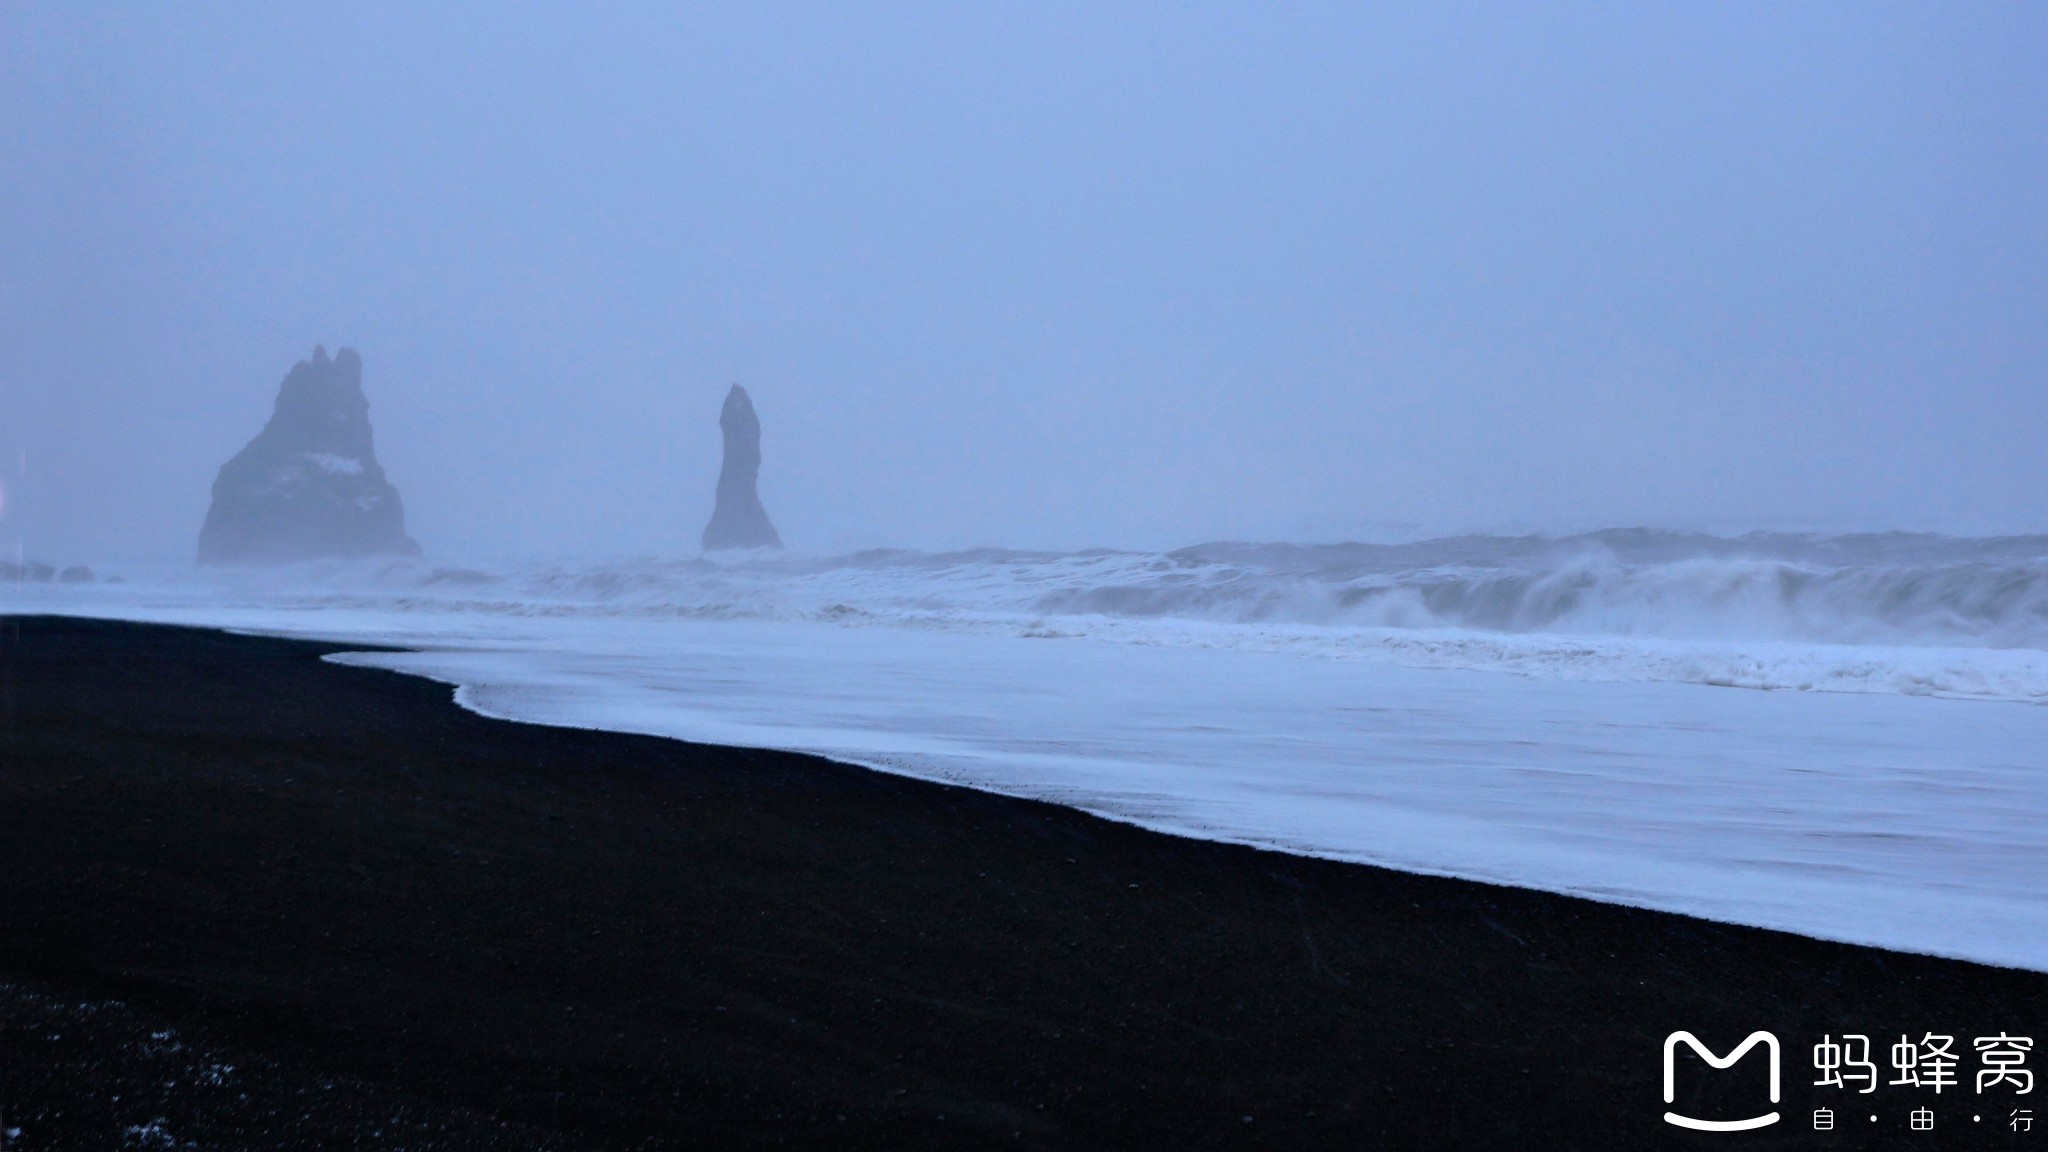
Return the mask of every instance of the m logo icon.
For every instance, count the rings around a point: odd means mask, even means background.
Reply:
[[[1778,1104],[1781,1094],[1779,1041],[1771,1032],[1761,1030],[1752,1033],[1725,1057],[1718,1057],[1688,1031],[1677,1031],[1667,1037],[1663,1045],[1663,1091],[1666,1104],[1675,1103],[1675,1057],[1677,1046],[1683,1042],[1711,1067],[1718,1070],[1730,1068],[1759,1043],[1768,1049],[1770,1103]],[[1711,1121],[1692,1118],[1667,1111],[1663,1117],[1669,1124],[1701,1131],[1740,1131],[1756,1129],[1775,1123],[1781,1118],[1776,1111],[1747,1119],[1730,1121]]]

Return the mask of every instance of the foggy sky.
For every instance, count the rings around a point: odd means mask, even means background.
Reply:
[[[1357,4],[108,5],[11,3],[0,14],[0,539],[55,562],[190,558],[216,468],[259,430],[286,371],[318,343],[361,351],[382,463],[407,500],[411,533],[438,559],[695,553],[718,471],[717,412],[728,384],[745,384],[764,421],[763,500],[792,546],[1167,546],[1220,538],[1321,540],[1459,530],[1559,530],[1616,525],[2048,531],[2048,8],[2037,5],[1418,5],[1365,14]]]

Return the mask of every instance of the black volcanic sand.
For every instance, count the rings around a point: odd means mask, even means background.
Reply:
[[[457,709],[445,685],[318,660],[338,647],[142,625],[21,617],[0,621],[0,1112],[17,1148],[887,1148],[1730,1148],[2030,1146],[2042,1133],[2008,1133],[2011,1096],[1887,1088],[1868,1098],[1812,1088],[1811,1045],[1824,1033],[1955,1032],[2041,1034],[2048,977],[1833,944],[1519,890],[1401,874],[1154,834],[1056,807],[872,773],[812,757],[490,721]],[[1723,1050],[1758,1027],[1785,1039],[1785,1121],[1759,1134],[1694,1136],[1663,1124],[1659,1050],[1682,1027]],[[1710,1081],[1688,1056],[1683,1108],[1757,1111],[1763,1066],[1754,1059]],[[1909,1137],[1905,1109],[1938,1102],[1939,1130]],[[1838,1131],[1811,1131],[1816,1102],[1844,1108]]]

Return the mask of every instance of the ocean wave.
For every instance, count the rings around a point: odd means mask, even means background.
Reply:
[[[1569,679],[1674,681],[1766,689],[1875,692],[2048,702],[2048,537],[1960,538],[1902,533],[1850,536],[1758,534],[1730,538],[1628,529],[1567,537],[1469,536],[1400,544],[1207,544],[1164,553],[876,550],[829,556],[782,554],[462,568],[403,561],[319,564],[259,572],[209,573],[200,599],[413,615],[811,621],[848,627],[892,626],[1160,645],[1250,649]]]
[[[1902,534],[1843,536],[1760,534],[1731,538],[1642,531],[1616,531],[1561,538],[1471,536],[1398,545],[1209,544],[1165,553],[1116,552],[1038,553],[988,549],[943,553],[872,551],[839,556],[662,561],[555,567],[501,574],[446,569],[426,570],[410,581],[422,592],[495,591],[529,601],[725,612],[770,617],[809,616],[828,611],[890,615],[956,613],[1346,627],[1706,640],[1781,641],[1858,645],[2048,649],[2048,536],[1971,539]]]

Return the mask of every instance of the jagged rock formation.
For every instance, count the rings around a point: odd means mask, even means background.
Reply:
[[[723,462],[718,481],[714,512],[702,535],[702,545],[706,551],[739,548],[781,548],[781,542],[758,496],[757,482],[760,465],[760,423],[746,391],[735,383],[727,395],[719,420],[724,442]]]
[[[312,359],[299,362],[284,380],[271,419],[262,432],[221,469],[213,487],[213,501],[198,544],[201,564],[261,564],[324,558],[420,554],[420,547],[405,534],[401,498],[375,458],[367,402],[361,387],[361,357],[344,347],[331,360],[323,347],[316,347]]]

